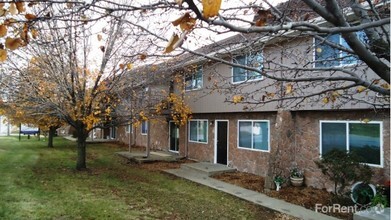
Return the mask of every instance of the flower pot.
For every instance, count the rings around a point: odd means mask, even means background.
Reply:
[[[351,198],[354,203],[363,206],[372,204],[371,203],[371,201],[374,196],[376,196],[376,190],[375,186],[371,184],[367,184],[361,181],[359,181],[352,185],[351,190]]]
[[[290,177],[290,181],[292,186],[302,186],[304,181],[304,178],[302,177]]]

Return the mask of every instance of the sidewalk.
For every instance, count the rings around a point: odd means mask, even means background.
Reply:
[[[273,210],[293,216],[301,219],[310,220],[336,220],[337,218],[313,211],[300,206],[296,205],[261,194],[261,193],[249,190],[227,183],[211,178],[207,175],[202,173],[187,169],[183,168],[177,169],[173,169],[164,171],[166,172],[185,179],[198,183],[229,194],[265,207],[269,208]]]
[[[86,143],[101,143],[112,142],[116,142],[116,140],[108,139],[100,139],[96,138],[96,139],[87,138],[86,141]],[[60,136],[68,140],[76,142],[77,140],[77,138],[74,138],[70,136]]]

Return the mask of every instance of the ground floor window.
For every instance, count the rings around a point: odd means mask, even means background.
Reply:
[[[116,127],[111,127],[110,130],[110,135],[111,139],[115,139],[116,137]]]
[[[269,121],[263,120],[238,120],[238,147],[241,148],[253,149],[256,150],[269,151],[270,149],[269,142],[270,144],[270,136]]]
[[[374,122],[364,123],[357,121],[320,121],[320,151],[321,155],[328,153],[333,149],[337,149],[341,150],[354,152],[361,157],[361,162],[369,164],[369,165],[382,166],[382,122]]]
[[[206,120],[190,120],[189,123],[189,140],[190,142],[207,143],[208,141],[208,121]]]
[[[126,133],[133,133],[133,129],[132,124],[128,124],[127,126],[126,124]]]
[[[142,121],[141,128],[141,134],[143,135],[147,135],[148,131],[148,122],[146,121]]]

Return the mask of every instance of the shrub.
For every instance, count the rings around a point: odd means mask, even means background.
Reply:
[[[346,186],[352,183],[360,180],[367,184],[371,179],[373,174],[371,170],[368,165],[360,164],[360,158],[353,152],[349,152],[343,151],[336,149],[334,149],[322,156],[322,158],[318,161],[314,161],[321,170],[324,175],[328,176],[330,180],[334,182],[334,193],[337,195],[342,195],[344,192]]]

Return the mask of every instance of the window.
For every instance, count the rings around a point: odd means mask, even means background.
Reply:
[[[203,84],[203,80],[202,67],[198,67],[200,68],[197,68],[196,72],[191,74],[192,75],[186,76],[185,81],[185,90],[188,91],[194,90],[201,89]]]
[[[148,122],[146,121],[142,121],[141,128],[141,134],[143,135],[147,135],[148,131]]]
[[[246,81],[258,80],[263,78],[261,74],[258,72],[251,71],[238,67],[233,67],[233,83],[238,83]],[[261,70],[263,66],[262,67],[263,58],[261,54],[259,53],[255,53],[257,54],[249,54],[235,57],[233,61],[235,63],[247,66],[256,68],[260,70]]]
[[[208,121],[206,120],[191,120],[189,123],[189,140],[190,142],[207,143],[208,141]]]
[[[345,151],[350,151],[354,152],[361,157],[361,162],[377,166],[382,166],[382,122],[374,122],[364,123],[357,121],[352,122],[342,121],[320,121],[320,151],[321,155],[325,154],[333,149],[337,149]]]
[[[125,130],[126,128],[126,133],[133,133],[133,129],[132,124],[128,124],[127,126],[126,124]]]
[[[238,147],[240,148],[244,148],[264,151],[268,151],[270,150],[269,145],[269,139],[270,135],[269,130],[269,121],[259,120],[252,121],[250,120],[239,120],[238,123]]]
[[[359,62],[359,58],[353,55],[339,50],[325,43],[323,43],[319,40],[315,38],[315,46],[316,44],[315,53],[315,67],[329,67],[356,64]],[[350,48],[347,43],[340,34],[334,34],[326,37],[327,40],[340,45],[347,48]],[[356,34],[362,42],[366,42],[366,37],[365,32],[361,31]]]
[[[116,137],[116,127],[111,127],[110,130],[110,137],[111,139],[115,139]]]

